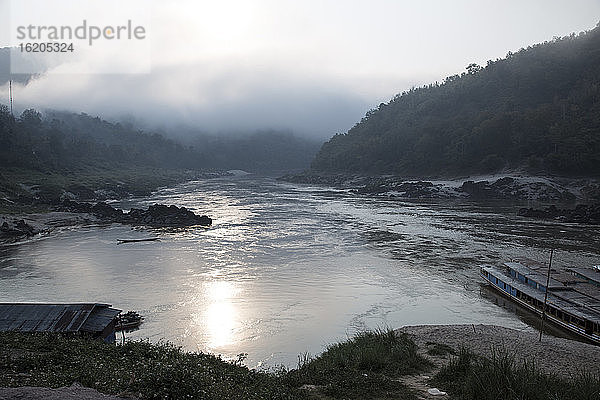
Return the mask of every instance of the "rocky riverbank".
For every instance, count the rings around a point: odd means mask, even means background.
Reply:
[[[45,211],[50,211],[64,200],[69,200],[83,202],[98,202],[135,197],[144,197],[161,187],[166,187],[193,180],[208,179],[234,175],[225,171],[201,171],[179,170],[145,169],[134,169],[94,170],[60,174],[18,169],[12,168],[0,172],[0,214],[20,214]]]
[[[549,203],[588,202],[600,201],[600,181],[593,179],[577,179],[536,177],[520,175],[503,175],[485,176],[473,178],[444,180],[421,180],[407,179],[396,176],[369,176],[336,174],[332,175],[321,175],[308,172],[301,174],[284,176],[278,179],[288,182],[317,185],[325,185],[345,189],[357,194],[395,198],[418,199],[468,199],[477,201],[496,200],[508,200],[518,202],[527,202],[532,201]]]
[[[71,226],[92,223],[120,223],[139,226],[160,227],[182,227],[198,225],[209,226],[212,222],[208,216],[200,216],[187,209],[174,206],[154,205],[147,210],[133,209],[127,213],[108,205],[105,200],[114,200],[137,196],[145,196],[162,186],[169,186],[182,182],[200,179],[210,179],[225,176],[233,176],[232,172],[218,171],[121,170],[79,172],[71,175],[45,174],[35,171],[10,169],[0,173],[0,242],[14,242],[64,226]]]
[[[97,218],[90,214],[85,214],[51,211],[50,212],[22,214],[20,215],[0,215],[0,243],[5,242],[16,242],[45,232],[49,232],[57,228],[68,226],[82,225],[100,222]]]
[[[128,213],[115,208],[104,202],[91,203],[77,202],[70,200],[64,200],[58,205],[53,207],[53,211],[42,213],[35,213],[15,216],[11,215],[0,215],[0,242],[15,242],[42,233],[49,232],[59,227],[89,224],[118,223],[136,226],[145,226],[154,228],[167,227],[179,227],[202,226],[207,227],[212,224],[212,219],[205,215],[198,215],[184,207],[170,206],[159,204],[152,205],[146,210],[132,208]]]

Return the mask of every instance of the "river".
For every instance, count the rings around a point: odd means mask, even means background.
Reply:
[[[148,198],[120,201],[112,204],[125,209],[159,203],[179,205],[214,218],[211,229],[141,229],[116,224],[64,228],[19,244],[5,245],[0,248],[0,302],[32,301],[41,302],[104,302],[124,310],[136,310],[146,317],[140,330],[127,334],[128,339],[168,340],[188,350],[211,352],[233,360],[241,353],[247,353],[246,364],[252,368],[295,367],[300,354],[319,354],[332,342],[343,340],[359,330],[422,324],[486,323],[527,330],[535,329],[518,314],[500,306],[482,289],[477,266],[523,255],[546,262],[551,247],[557,248],[554,259],[557,265],[591,266],[600,260],[596,227],[528,220],[516,217],[514,204],[479,204],[457,201],[411,202],[360,196],[338,189],[282,183],[270,178],[248,176],[191,182],[158,191]],[[162,240],[117,245],[117,239],[149,237],[158,235]]]

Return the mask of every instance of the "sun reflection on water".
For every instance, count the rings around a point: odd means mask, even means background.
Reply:
[[[211,281],[204,284],[205,296],[207,302],[205,316],[205,327],[208,338],[208,347],[214,349],[226,346],[233,342],[235,330],[238,323],[238,317],[236,307],[233,301],[235,297],[239,294],[240,290],[233,282],[225,281]]]

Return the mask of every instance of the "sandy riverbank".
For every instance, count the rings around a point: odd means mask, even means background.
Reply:
[[[543,335],[542,341],[538,342],[539,334],[490,325],[422,325],[403,327],[397,330],[409,334],[421,350],[426,348],[427,342],[434,342],[448,345],[457,350],[464,346],[476,354],[491,357],[494,352],[505,351],[514,356],[517,361],[526,360],[535,362],[535,366],[544,372],[569,377],[582,371],[595,374],[600,374],[600,346],[567,339]]]

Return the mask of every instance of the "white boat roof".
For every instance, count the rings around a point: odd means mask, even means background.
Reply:
[[[533,270],[529,267],[518,262],[511,261],[513,262],[506,262],[503,264],[512,269],[531,280],[532,280],[545,287],[547,279],[547,270],[543,272],[540,270]],[[552,289],[558,289],[566,287],[563,283],[551,277],[548,286]]]
[[[589,280],[594,282],[598,285],[600,285],[600,270],[599,270],[595,268],[570,268],[567,270],[574,272],[574,273],[584,277]]]

